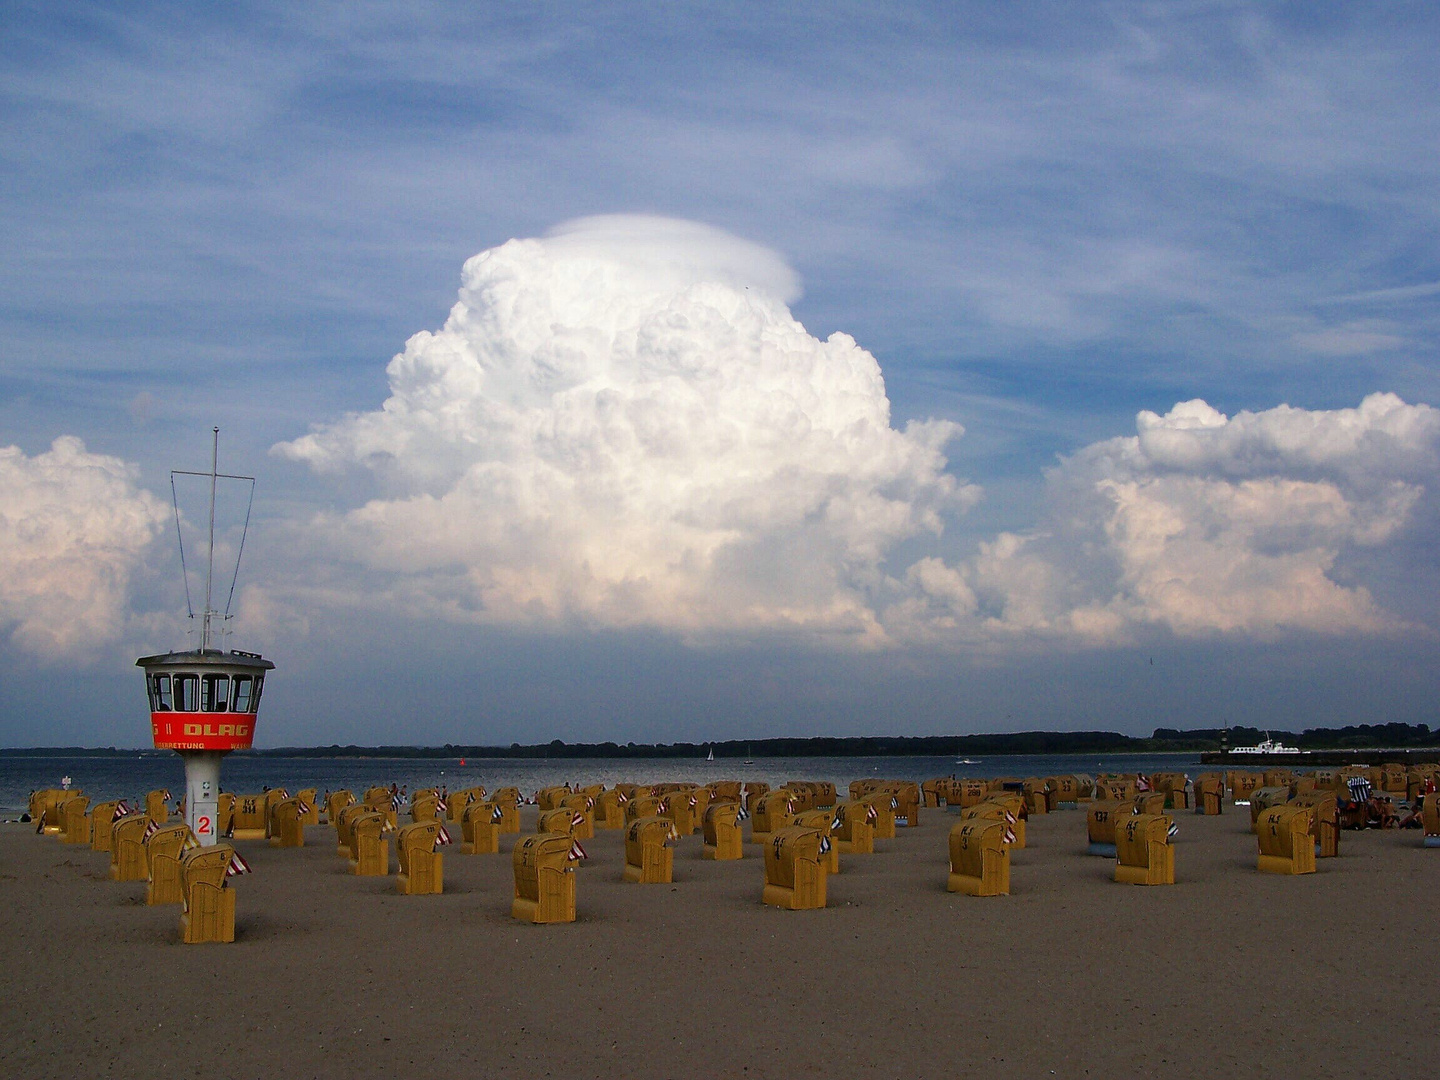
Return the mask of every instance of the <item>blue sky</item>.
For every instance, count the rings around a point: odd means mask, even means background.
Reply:
[[[15,5],[0,13],[0,196],[7,242],[0,263],[0,441],[34,462],[63,434],[134,469],[119,498],[148,490],[168,504],[168,469],[203,464],[210,425],[222,426],[226,464],[260,476],[248,633],[280,663],[264,727],[273,741],[468,741],[947,731],[1236,722],[1434,721],[1434,448],[1428,414],[1387,413],[1386,446],[1296,447],[1291,416],[1256,425],[1284,459],[1248,472],[1251,451],[1122,465],[1146,505],[1086,502],[1118,473],[1121,450],[1093,450],[1085,467],[1058,462],[1136,432],[1136,415],[1200,397],[1221,414],[1355,410],[1368,394],[1393,393],[1409,408],[1437,402],[1437,15],[1431,6],[1203,3],[989,5],[493,5]],[[620,616],[609,602],[471,619],[430,613],[394,568],[340,552],[366,499],[414,497],[355,458],[337,469],[273,449],[393,397],[385,366],[413,334],[445,325],[468,257],[585,217],[616,213],[696,221],[778,253],[804,285],[790,310],[816,340],[847,333],[879,363],[894,426],[931,418],[963,424],[942,472],[984,494],[940,509],[944,530],[896,533],[869,570],[914,587],[873,589],[844,550],[841,594],[874,613],[888,640],[860,651],[677,599]],[[180,597],[168,533],[137,546],[113,609],[91,614],[84,648],[44,651],[10,630],[30,618],[21,587],[0,593],[0,742],[139,741],[144,717],[109,694],[135,677],[124,658],[162,639]],[[1158,500],[1209,542],[1154,560],[1133,531]],[[1233,510],[1239,491],[1312,530],[1301,538]],[[326,576],[386,603],[320,602],[297,584]],[[990,565],[982,553],[1002,535],[1021,536],[1039,563]],[[42,692],[25,677],[37,662],[76,673]],[[1159,595],[1156,575],[1187,582],[1184,613]],[[936,558],[975,598],[916,571]],[[490,546],[465,555],[489,566],[513,556]],[[1330,493],[1347,525],[1311,512]],[[476,607],[500,611],[490,581]],[[1083,566],[1073,551],[1114,545]],[[327,462],[355,442],[339,432]]]

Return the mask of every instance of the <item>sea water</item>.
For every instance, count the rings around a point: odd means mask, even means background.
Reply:
[[[544,787],[564,784],[693,782],[703,784],[718,780],[760,781],[775,787],[792,780],[832,781],[843,795],[851,781],[871,777],[919,782],[941,776],[987,778],[999,776],[1044,777],[1052,775],[1176,771],[1194,774],[1202,769],[1198,754],[1010,755],[977,758],[968,763],[950,756],[801,757],[741,759],[615,758],[526,759],[516,758],[406,758],[227,756],[222,766],[222,790],[240,794],[256,793],[266,788],[350,790],[358,796],[368,787],[398,785],[410,789],[432,787],[459,790],[478,785],[490,790],[513,786],[528,794]],[[31,790],[60,787],[64,778],[94,801],[118,798],[142,801],[147,790],[168,789],[176,799],[184,792],[184,768],[179,754],[142,750],[104,755],[36,756],[0,753],[0,817],[13,819],[26,809]]]

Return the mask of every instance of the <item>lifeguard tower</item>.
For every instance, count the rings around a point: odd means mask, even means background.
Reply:
[[[201,845],[215,845],[221,760],[227,752],[251,747],[266,674],[275,664],[254,653],[211,647],[229,616],[239,565],[239,554],[225,612],[215,611],[212,605],[216,490],[219,479],[249,481],[253,506],[254,478],[218,473],[218,429],[213,430],[212,469],[207,473],[172,470],[172,496],[176,475],[199,476],[210,479],[209,539],[204,608],[201,614],[199,648],[142,657],[135,662],[144,670],[150,707],[154,747],[179,751],[185,763],[186,779],[185,820]],[[196,618],[190,601],[182,537],[181,552],[189,617]],[[248,533],[249,507],[239,553],[243,555],[244,535]],[[178,496],[175,500],[177,533],[179,537]]]

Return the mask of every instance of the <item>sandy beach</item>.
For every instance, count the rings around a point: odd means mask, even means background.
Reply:
[[[145,907],[143,883],[111,883],[107,856],[11,825],[0,826],[0,898],[7,915],[0,1074],[13,1077],[506,1076],[541,1077],[752,1077],[1133,1076],[1152,1071],[1230,1079],[1259,1072],[1316,1076],[1427,1075],[1440,1052],[1430,975],[1440,964],[1440,850],[1422,850],[1417,831],[1344,833],[1339,859],[1322,860],[1314,876],[1261,876],[1244,807],[1213,818],[1180,813],[1175,886],[1146,888],[1112,883],[1112,861],[1086,855],[1085,814],[1072,809],[1030,819],[1028,848],[1013,855],[1012,896],[982,899],[946,893],[947,832],[958,816],[934,809],[871,856],[844,856],[824,911],[788,912],[760,904],[763,867],[755,846],[737,863],[703,862],[699,835],[680,841],[672,886],[622,884],[621,832],[604,830],[586,844],[575,924],[533,927],[510,919],[512,835],[503,838],[501,855],[469,856],[445,847],[445,895],[403,898],[390,879],[352,877],[328,827],[309,827],[305,849],[271,849],[262,840],[236,843],[255,871],[239,879],[235,944],[182,946],[178,907]]]

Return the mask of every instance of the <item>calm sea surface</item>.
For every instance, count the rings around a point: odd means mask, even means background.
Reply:
[[[397,784],[408,788],[445,786],[453,790],[481,784],[489,790],[512,785],[530,793],[542,787],[572,782],[612,784],[619,781],[651,783],[732,779],[762,781],[776,787],[789,780],[830,780],[843,792],[851,780],[869,777],[921,781],[935,777],[1049,776],[1070,773],[1180,771],[1194,773],[1201,770],[1198,754],[1108,755],[995,756],[966,763],[951,757],[836,757],[758,758],[747,764],[732,757],[711,762],[698,759],[493,759],[395,758],[299,758],[230,756],[222,767],[222,788],[235,793],[259,792],[264,786],[360,792],[371,786]],[[0,817],[13,818],[26,808],[31,790],[60,786],[64,776],[94,801],[109,798],[135,799],[153,788],[168,788],[177,799],[184,791],[184,773],[179,754],[154,751],[103,756],[40,757],[0,754]]]

